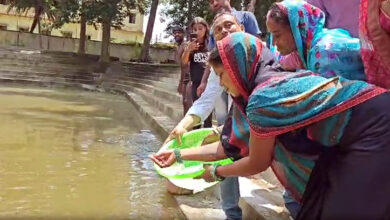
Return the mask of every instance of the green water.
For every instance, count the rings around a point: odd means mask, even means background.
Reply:
[[[0,219],[61,219],[182,219],[173,200],[166,192],[163,180],[156,175],[147,156],[158,149],[161,143],[149,130],[148,126],[130,103],[122,96],[84,91],[20,86],[7,87],[1,86],[0,92]]]

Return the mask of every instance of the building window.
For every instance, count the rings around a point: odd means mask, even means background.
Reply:
[[[61,31],[61,35],[62,33],[63,37],[68,38],[72,38],[73,34],[72,32],[68,31]]]
[[[20,32],[29,32],[29,28],[27,27],[19,27],[18,30]]]
[[[0,4],[6,5],[10,3],[9,2],[8,0],[0,0]]]
[[[131,24],[135,24],[136,22],[136,14],[134,13],[130,13],[129,18],[129,23]]]
[[[86,38],[87,36],[87,40],[91,40],[91,35],[87,35]]]
[[[0,30],[7,30],[7,25],[5,24],[0,24]]]

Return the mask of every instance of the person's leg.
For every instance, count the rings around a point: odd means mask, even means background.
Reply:
[[[199,97],[197,95],[197,89],[199,85],[200,84],[192,82],[191,85],[192,83],[191,89],[192,101],[195,102]],[[199,126],[197,126],[193,127],[194,130],[197,129],[201,128],[200,124]]]
[[[182,95],[182,100],[184,116],[186,114],[189,109],[192,105],[192,89],[191,82],[187,82],[189,83],[184,83],[184,91]]]
[[[239,184],[238,177],[227,177],[229,178],[225,178],[225,180],[220,183],[220,189],[221,205],[228,219],[236,220],[237,219],[242,219],[242,211],[238,204],[239,202],[240,197]]]
[[[211,128],[212,126],[212,114],[210,114],[206,119],[204,122],[203,127],[206,128]]]
[[[216,117],[218,125],[218,126],[223,125],[227,117],[229,109],[229,95],[224,91],[221,96],[216,102],[215,109]]]

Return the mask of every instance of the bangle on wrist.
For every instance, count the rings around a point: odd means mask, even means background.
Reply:
[[[221,165],[217,164],[213,164],[212,166],[211,175],[215,181],[222,181],[226,178],[218,175],[217,176],[216,170],[217,172],[217,168]]]
[[[181,154],[180,149],[176,149],[178,148],[174,149],[175,158],[178,163],[183,163],[183,161],[181,157]]]

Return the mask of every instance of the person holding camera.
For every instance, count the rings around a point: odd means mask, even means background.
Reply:
[[[190,26],[191,35],[190,33],[191,41],[187,45],[182,56],[182,65],[189,65],[190,71],[190,77],[192,85],[192,97],[193,101],[197,100],[199,97],[197,93],[197,90],[202,81],[202,78],[206,68],[207,68],[208,52],[207,48],[209,35],[209,27],[207,23],[203,18],[199,17],[195,17],[191,23]],[[204,122],[204,127],[212,127],[212,120],[211,113]]]

